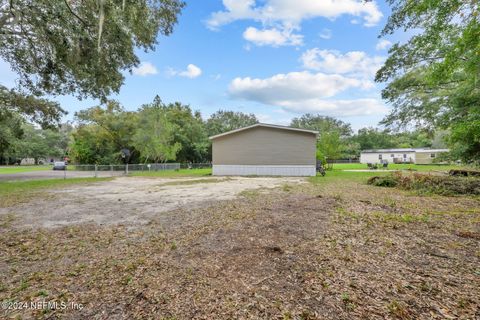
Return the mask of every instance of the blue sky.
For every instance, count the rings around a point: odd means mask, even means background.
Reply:
[[[253,113],[264,123],[288,124],[291,119],[308,112],[337,117],[352,124],[354,129],[376,125],[388,111],[388,107],[380,98],[381,85],[373,83],[374,71],[382,65],[390,45],[398,39],[378,39],[378,35],[385,23],[390,10],[384,1],[374,1],[366,4],[360,0],[187,0],[187,4],[172,35],[160,38],[155,51],[147,53],[138,52],[142,65],[132,73],[125,73],[125,82],[119,94],[111,97],[120,101],[127,110],[134,110],[145,103],[151,102],[157,93],[164,102],[179,101],[201,111],[205,119],[218,109],[223,109]],[[75,97],[56,97],[62,106],[70,112],[65,120],[71,120],[75,111],[98,104],[95,100],[78,101]],[[6,63],[0,63],[0,83],[10,86],[14,85],[15,74],[9,71]]]

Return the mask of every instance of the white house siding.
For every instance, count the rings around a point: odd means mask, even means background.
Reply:
[[[265,176],[316,176],[316,167],[313,165],[215,165],[215,163],[212,167],[212,174],[222,176],[246,176],[250,175]]]
[[[410,152],[400,153],[396,152],[398,153],[365,153],[361,153],[360,158],[360,163],[365,164],[369,163],[376,164],[380,163],[383,161],[388,161],[388,163],[394,163],[394,159],[401,159],[402,162],[411,162],[415,163],[415,154],[414,152]],[[378,159],[380,154],[382,155],[382,159]],[[406,154],[406,158],[404,158],[404,154]],[[395,156],[393,157],[392,158],[392,154]]]

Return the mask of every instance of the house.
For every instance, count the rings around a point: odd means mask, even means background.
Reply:
[[[209,138],[212,142],[212,163],[213,175],[233,175],[290,176],[316,176],[316,143],[318,132],[316,131],[259,123],[213,136]]]
[[[365,164],[370,163],[374,164],[383,163],[404,163],[427,164],[431,164],[436,157],[440,154],[449,152],[449,149],[439,149],[417,148],[401,148],[399,149],[386,149],[364,150],[361,153],[360,158],[360,162]]]

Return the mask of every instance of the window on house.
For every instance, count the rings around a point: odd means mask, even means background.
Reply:
[[[436,154],[435,153],[431,153],[430,157],[433,158],[437,157],[436,156]]]
[[[391,154],[391,157],[394,158],[394,154]]]
[[[382,154],[379,154],[378,158],[380,159],[378,160],[382,160]]]
[[[407,158],[407,154],[403,154],[403,158],[407,159],[405,158]]]

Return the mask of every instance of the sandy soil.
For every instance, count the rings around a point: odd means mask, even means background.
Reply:
[[[191,209],[217,201],[235,199],[242,191],[274,188],[287,184],[296,184],[306,182],[304,178],[216,178],[212,177],[176,179],[165,178],[121,177],[114,180],[86,185],[73,185],[61,190],[50,191],[48,195],[40,197],[24,204],[8,208],[0,208],[0,215],[9,214],[15,216],[15,227],[41,227],[48,228],[85,223],[95,223],[101,225],[109,225],[124,224],[134,226],[140,226],[148,223],[154,217],[161,213],[180,208],[185,209]]]

